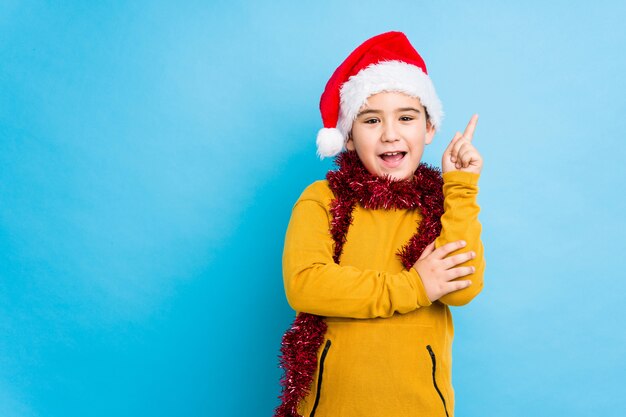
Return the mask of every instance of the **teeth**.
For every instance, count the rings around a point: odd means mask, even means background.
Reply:
[[[386,152],[388,153],[383,153],[383,155],[389,156],[393,156],[403,153],[401,152]]]

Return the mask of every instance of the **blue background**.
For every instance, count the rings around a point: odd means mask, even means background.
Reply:
[[[487,260],[485,291],[468,307],[455,308],[454,376],[458,416],[625,416],[624,303],[624,174],[626,9],[617,2],[479,2],[306,2],[6,1],[0,2],[0,415],[4,417],[271,415],[279,393],[277,359],[280,337],[294,316],[283,294],[281,271],[282,241],[292,205],[307,184],[323,177],[333,161],[316,159],[314,138],[321,125],[317,104],[327,78],[348,53],[366,38],[388,30],[403,30],[425,59],[447,115],[442,128],[423,160],[439,165],[442,152],[456,130],[462,130],[474,111],[481,115],[474,142],[485,159],[479,194]]]

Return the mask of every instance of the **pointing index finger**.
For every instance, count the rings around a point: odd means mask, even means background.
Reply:
[[[474,132],[477,124],[478,118],[478,114],[474,114],[470,120],[465,130],[463,135],[465,139],[471,142],[472,141]]]

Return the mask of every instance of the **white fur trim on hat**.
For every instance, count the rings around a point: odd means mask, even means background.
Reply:
[[[344,149],[344,144],[345,140],[344,137],[338,129],[332,128],[322,128],[318,133],[316,142],[317,144],[317,153],[321,159],[336,155]]]
[[[432,124],[437,131],[440,127],[443,117],[442,105],[435,91],[434,86],[429,76],[418,67],[401,61],[384,61],[369,66],[360,71],[343,84],[340,90],[340,110],[338,119],[337,128],[345,139],[360,109],[366,102],[369,96],[385,91],[393,91],[402,92],[410,96],[419,98],[422,105],[426,108]]]

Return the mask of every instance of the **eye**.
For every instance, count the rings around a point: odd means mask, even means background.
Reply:
[[[401,121],[405,121],[405,122],[409,121],[414,120],[414,117],[410,116],[401,116],[400,119]]]
[[[364,123],[367,124],[374,124],[379,122],[379,119],[377,118],[372,118],[364,120]]]

